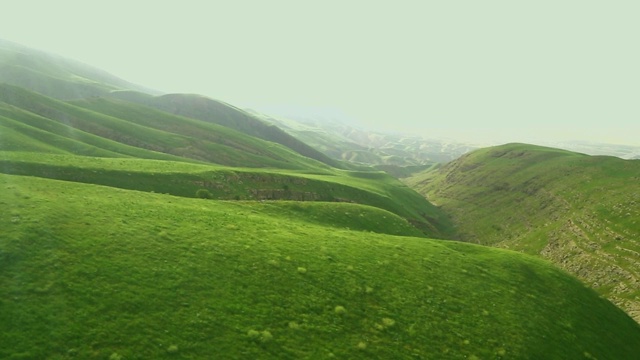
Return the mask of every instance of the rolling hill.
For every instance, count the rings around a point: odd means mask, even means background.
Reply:
[[[437,209],[418,194],[398,181],[380,171],[350,171],[333,168],[321,162],[303,156],[281,145],[255,138],[223,126],[171,114],[136,104],[113,99],[97,98],[67,102],[58,101],[14,86],[0,84],[0,127],[5,130],[0,135],[0,151],[39,152],[37,156],[7,154],[1,161],[5,164],[0,172],[42,176],[75,181],[101,183],[107,185],[194,197],[200,188],[207,190],[217,199],[276,199],[354,202],[380,207],[403,217],[432,237],[448,237],[452,230],[447,218]],[[201,168],[197,171],[206,175],[188,175],[189,180],[166,179],[165,183],[152,167],[146,175],[146,181],[130,182],[127,173],[150,167],[141,162],[128,162],[128,169],[113,170],[107,161],[85,161],[76,157],[48,157],[47,154],[78,155],[97,157],[149,159],[217,165]],[[108,167],[101,169],[92,163],[100,163]],[[165,168],[172,169],[176,165],[169,164]],[[111,175],[103,178],[108,171]]]
[[[577,276],[640,321],[640,216],[640,161],[603,156],[592,156],[556,149],[520,144],[509,144],[475,151],[434,171],[427,171],[405,181],[451,216],[462,240],[476,243],[512,249],[544,257]]]
[[[345,358],[432,358],[465,359],[502,358],[535,359],[628,359],[640,353],[640,326],[620,310],[570,276],[547,263],[518,253],[455,242],[409,237],[415,231],[401,219],[377,209],[356,204],[211,201],[32,177],[0,175],[0,203],[12,210],[1,212],[0,271],[0,357],[11,359],[45,358],[66,359],[200,359],[207,358],[258,359]],[[371,232],[379,221],[397,223],[392,234]],[[348,212],[353,220],[343,221]]]
[[[332,160],[280,130],[226,104],[195,95],[154,96],[93,72],[78,81],[67,62],[22,52],[40,66],[25,88],[0,82],[0,264],[0,359],[315,359],[319,358],[384,359],[444,358],[449,359],[627,359],[640,353],[640,325],[616,306],[566,272],[544,260],[512,251],[432,238],[451,238],[457,235],[449,217],[422,196],[385,172]],[[61,90],[56,99],[42,93],[46,90]]]
[[[0,173],[34,176],[76,182],[98,184],[126,189],[160,193],[193,198],[198,196],[198,191],[203,190],[208,198],[219,200],[276,200],[317,201],[337,203],[355,203],[373,206],[391,212],[421,231],[422,236],[449,238],[453,230],[447,218],[436,208],[418,194],[383,172],[349,172],[337,170],[332,173],[318,174],[270,169],[256,169],[216,166],[144,159],[80,157],[69,155],[17,152],[0,152]]]
[[[175,160],[181,157],[207,162],[230,165],[246,166],[306,169],[317,167],[325,169],[329,167],[295,153],[290,150],[272,143],[263,141],[225,127],[176,116],[126,102],[99,98],[89,99],[72,103],[63,102],[34,93],[21,88],[0,83],[0,101],[5,104],[5,117],[10,118],[20,116],[22,125],[27,122],[26,116],[32,117],[28,122],[32,127],[41,128],[53,122],[71,129],[59,131],[82,131],[123,144],[159,153],[174,155],[171,159]],[[124,119],[109,114],[114,114],[125,117]],[[90,107],[100,108],[94,112]],[[20,114],[14,116],[11,112]]]
[[[325,155],[273,125],[229,104],[202,96],[190,94],[172,94],[160,96],[160,92],[131,83],[98,69],[61,56],[33,49],[8,41],[0,39],[0,83],[14,85],[59,100],[89,99],[99,97],[110,97],[140,104],[184,117],[188,117],[224,126],[251,136],[278,143],[302,155],[319,161],[334,167],[346,167],[344,164]]]
[[[140,104],[173,114],[227,127],[257,138],[278,143],[302,155],[334,167],[345,168],[344,164],[324,154],[282,130],[278,127],[262,120],[245,111],[226,103],[203,96],[194,94],[170,94],[159,96],[150,96],[130,91],[112,92],[109,96]]]

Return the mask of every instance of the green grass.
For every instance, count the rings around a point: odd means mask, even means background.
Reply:
[[[7,151],[3,172],[40,176],[192,197],[201,188],[206,188],[219,199],[273,199],[347,201],[370,205],[390,211],[407,219],[427,234],[438,237],[448,237],[452,230],[447,218],[419,195],[388,175],[371,170],[354,172],[332,168],[322,162],[305,157],[282,145],[258,139],[225,127],[198,120],[173,115],[143,106],[112,99],[94,99],[65,103],[9,85],[0,85],[0,125],[9,130],[0,134],[0,151]],[[62,157],[50,158],[45,153],[69,154],[96,157],[124,158],[129,157],[148,159],[224,165],[228,168],[202,168],[199,174],[190,173],[185,177],[179,174],[157,174],[158,170],[149,168],[144,162],[125,162],[130,167],[125,170],[108,167],[122,161],[73,159],[85,165],[79,166],[64,161]],[[32,160],[18,159],[9,152],[39,151],[41,155],[24,155]],[[55,169],[62,164],[57,161],[64,162],[64,169]],[[9,158],[14,159],[11,164],[5,163]]]
[[[321,171],[330,167],[301,155],[281,145],[254,138],[231,129],[221,126],[165,113],[141,106],[120,101],[101,99],[95,100],[104,113],[56,100],[10,85],[0,84],[0,101],[6,102],[4,116],[25,122],[32,127],[69,138],[75,133],[82,133],[83,138],[87,138],[87,134],[109,140],[109,145],[114,142],[124,145],[126,151],[132,147],[156,154],[154,158],[159,158],[159,152],[174,159],[184,158],[188,160],[215,163],[233,166],[258,167],[271,167],[287,169],[314,169]],[[65,129],[71,128],[66,136],[60,133]],[[106,113],[113,113],[124,117],[112,116]],[[87,106],[91,101],[79,102]],[[138,157],[148,157],[141,153]]]
[[[216,118],[222,110],[207,112],[208,117],[202,116],[185,117],[188,113],[182,116],[178,116],[149,107],[112,99],[95,98],[75,101],[71,103],[85,108],[152,128],[226,146],[239,152],[243,152],[266,157],[261,166],[268,166],[286,168],[316,168],[320,171],[328,168],[327,163],[334,166],[338,164],[323,157],[318,160],[306,156],[304,152],[296,151],[296,147],[288,148],[286,141],[272,142],[268,139],[255,138],[253,133],[248,131],[248,129],[265,133],[264,124],[260,126],[251,122],[243,128],[236,129],[225,122],[221,125],[212,121],[205,121],[209,118]],[[251,162],[244,159],[238,159],[227,165],[248,166]],[[215,101],[203,97],[204,102]],[[295,162],[299,164],[293,165],[288,163]],[[249,116],[242,113],[238,116]],[[222,109],[227,109],[221,103]],[[276,147],[273,142],[280,144]],[[232,116],[230,122],[236,118]],[[182,115],[180,111],[176,112]]]
[[[151,151],[123,144],[91,134],[40,116],[13,108],[4,107],[0,105],[0,114],[5,115],[0,117],[0,125],[4,129],[0,134],[0,149],[4,151],[31,151],[49,153],[74,154],[89,156],[128,157],[132,156],[143,158],[188,161],[190,159],[182,159],[178,157]]]
[[[417,228],[433,237],[447,237],[452,230],[447,218],[417,193],[383,172],[354,172],[335,170],[324,175],[287,171],[280,169],[262,169],[232,168],[223,166],[152,160],[124,158],[101,158],[21,152],[0,152],[0,172],[11,174],[29,175],[78,182],[98,184],[128,189],[170,194],[185,197],[194,197],[199,189],[207,189],[215,199],[292,200],[342,202],[353,202],[372,206],[389,211],[408,220]]]
[[[145,97],[132,92],[117,92],[110,95],[116,98],[122,99],[132,103],[137,103],[157,109],[167,113],[176,114],[210,124],[220,125],[229,129],[233,129],[242,134],[282,145],[295,153],[333,167],[343,168],[344,164],[331,158],[273,125],[262,120],[245,111],[223,102],[199,95],[191,94],[172,94],[154,97]],[[97,101],[85,101],[84,105],[101,111],[109,113],[115,109],[111,106],[104,107]],[[131,113],[128,109],[123,116]]]
[[[378,210],[352,204],[335,204],[275,202],[232,202],[192,199],[31,177],[1,175],[0,180],[0,202],[7,211],[0,212],[0,304],[0,358],[102,359],[111,358],[135,359],[270,358],[279,359],[320,358],[481,358],[563,359],[572,358],[633,358],[640,350],[640,327],[621,311],[573,278],[542,261],[518,253],[461,243],[374,233],[373,223],[342,220],[339,215],[349,211],[354,218],[388,216]],[[349,223],[359,229],[347,231]]]
[[[541,260],[513,252],[448,241],[425,239],[423,235],[449,237],[454,230],[448,217],[414,191],[382,172],[333,160],[280,130],[230,105],[195,95],[149,96],[124,89],[141,89],[90,67],[0,41],[1,80],[61,99],[85,98],[66,103],[7,84],[0,85],[0,253],[0,359],[193,359],[440,358],[463,359],[500,358],[560,359],[575,358],[631,358],[640,352],[640,327],[626,314],[566,273]],[[399,138],[390,142],[372,133],[371,143],[384,143],[374,157],[385,163],[424,163],[404,158],[407,149],[424,146],[419,140]],[[596,235],[622,234],[635,223],[626,216],[630,203],[596,208],[594,213],[616,221]],[[601,247],[615,256],[638,248],[604,243]],[[619,179],[627,179],[635,170],[612,167]],[[527,150],[496,155],[505,159],[532,155]],[[496,190],[514,189],[514,182],[503,182]],[[592,181],[589,189],[600,190],[605,184]],[[620,299],[632,301],[633,293],[623,292]],[[621,190],[623,185],[605,188],[610,194]],[[523,173],[512,162],[511,176]],[[609,282],[602,287],[616,292],[616,285]],[[623,266],[635,267],[628,255]],[[524,191],[538,191],[527,182]],[[196,199],[198,192],[214,199]],[[570,209],[581,209],[581,203],[573,202]]]
[[[578,276],[631,314],[636,320],[640,321],[640,266],[638,262],[640,251],[640,223],[636,219],[640,218],[640,162],[604,156],[591,156],[554,149],[521,144],[511,144],[476,151],[435,171],[427,171],[407,180],[408,184],[419,191],[450,215],[462,239],[482,244],[508,248],[545,257]]]
[[[177,116],[147,107],[118,100],[98,98],[65,103],[9,85],[0,85],[0,126],[11,130],[0,134],[0,151],[5,150],[3,172],[46,177],[193,197],[200,188],[205,188],[218,199],[272,199],[342,201],[371,205],[391,212],[405,218],[425,233],[435,237],[450,237],[453,231],[449,219],[418,194],[383,172],[370,169],[366,171],[350,171],[333,168],[324,163],[304,156],[285,146],[255,138],[231,129],[204,121]],[[159,162],[124,161],[126,157],[183,162],[217,164],[214,166],[182,174],[177,170],[163,172],[153,166],[181,168],[181,164],[170,164]],[[90,156],[88,161],[76,156],[71,162],[61,157],[50,157],[44,152]],[[39,155],[10,154],[35,150]],[[203,99],[204,103],[211,105],[210,99]],[[119,163],[127,164],[125,170]]]

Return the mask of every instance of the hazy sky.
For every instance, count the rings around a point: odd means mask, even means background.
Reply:
[[[580,139],[640,145],[640,1],[486,0],[448,1],[301,1],[214,1],[90,1],[54,1],[0,0],[0,38],[67,56],[104,69],[127,80],[169,92],[201,93],[239,106],[256,108],[291,107],[325,108],[374,127],[465,140],[528,141]]]

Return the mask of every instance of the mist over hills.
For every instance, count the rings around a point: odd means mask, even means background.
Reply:
[[[345,116],[301,108],[285,111],[278,108],[273,109],[275,116],[248,109],[244,110],[221,101],[194,94],[168,94],[164,96],[158,91],[134,84],[86,64],[0,39],[0,82],[20,86],[50,97],[62,100],[68,100],[100,96],[108,96],[153,107],[176,114],[224,125],[263,139],[280,143],[307,156],[337,167],[346,166],[334,159],[357,165],[383,165],[400,166],[423,165],[450,161],[467,152],[490,144],[460,142],[453,140],[444,140],[409,134],[399,134],[369,130],[345,121]],[[595,155],[610,155],[625,158],[640,158],[640,146],[602,144],[578,141],[545,143],[539,144]]]
[[[625,359],[640,354],[640,325],[620,309],[562,269],[528,254],[443,239],[461,239],[493,245],[509,242],[509,248],[540,256],[530,249],[547,249],[551,260],[570,259],[562,267],[585,280],[581,270],[601,269],[594,288],[633,315],[636,267],[633,263],[636,249],[633,195],[620,192],[635,175],[635,168],[613,161],[604,162],[605,173],[578,172],[570,188],[591,173],[594,187],[572,195],[589,204],[604,187],[615,212],[606,206],[571,217],[575,238],[568,242],[558,233],[549,247],[513,232],[507,216],[499,235],[477,231],[477,207],[469,206],[470,217],[438,198],[435,206],[411,187],[424,190],[444,173],[443,190],[451,199],[466,194],[456,190],[459,166],[469,172],[496,157],[510,159],[509,169],[524,168],[546,157],[528,156],[528,149],[503,150],[503,156],[481,156],[492,149],[474,151],[444,166],[435,162],[468,149],[461,145],[437,144],[430,149],[418,138],[380,134],[327,124],[302,124],[278,119],[290,134],[273,124],[269,116],[245,111],[220,101],[193,94],[160,95],[102,73],[40,52],[13,46],[0,57],[0,74],[12,83],[0,83],[0,190],[0,255],[0,358],[112,359],[235,358],[239,359],[370,358],[532,359],[549,358]],[[544,190],[552,176],[522,187],[544,200],[556,230],[561,232],[568,200],[555,203]],[[615,236],[592,254],[584,250],[578,229],[591,215],[602,236]],[[551,158],[580,158],[585,169],[601,167],[599,158],[548,149]],[[485,181],[497,191],[519,188],[515,181],[490,178],[473,180],[471,189]],[[402,176],[426,169],[409,187],[390,175]],[[608,183],[609,170],[620,183]],[[463,164],[473,158],[480,163],[470,167]]]
[[[456,139],[456,133],[452,132],[446,137],[435,137],[427,131],[414,132],[400,131],[377,131],[343,113],[329,108],[307,107],[268,106],[257,110],[248,109],[248,111],[274,124],[334,158],[352,162],[373,165],[402,166],[426,165],[434,162],[441,163],[449,162],[470,151],[481,148],[500,145],[506,143],[494,140],[467,142]],[[538,139],[531,144],[558,148],[593,155],[608,155],[628,159],[640,158],[640,146],[579,140],[567,141],[555,141],[547,139]],[[516,129],[511,137],[518,138],[525,136]],[[439,121],[433,120],[434,127],[439,127]],[[389,124],[397,119],[390,117]],[[429,123],[430,119],[426,119],[421,123]]]
[[[79,62],[0,39],[0,81],[26,88],[41,94],[61,100],[108,96],[152,107],[175,114],[215,123],[232,128],[263,139],[280,143],[304,155],[337,167],[346,166],[333,159],[340,159],[354,164],[377,165],[412,165],[453,160],[471,147],[463,144],[445,144],[438,141],[379,133],[338,125],[325,121],[308,124],[321,129],[311,136],[304,136],[310,129],[295,131],[295,127],[305,127],[305,121],[296,121],[297,125],[285,124],[285,120],[254,112],[248,112],[223,102],[199,95],[189,94],[170,94],[162,95],[157,91],[133,84],[100,70]],[[321,131],[329,131],[329,137],[322,140]]]
[[[24,87],[36,92],[58,99],[66,100],[94,96],[103,96],[114,90],[120,90],[124,89],[141,91],[152,94],[160,94],[160,92],[141,86],[133,84],[94,67],[57,55],[29,48],[0,38],[0,82]]]
[[[614,144],[610,144],[581,141],[574,141],[572,142],[563,142],[559,143],[557,142],[541,143],[537,145],[559,148],[590,155],[596,155],[615,156],[624,159],[640,159],[640,147],[630,145]]]
[[[312,114],[307,117],[281,117],[262,114],[254,111],[256,115],[274,124],[333,158],[339,159],[352,163],[367,165],[411,166],[448,162],[473,149],[477,149],[476,145],[443,140],[431,139],[413,135],[386,133],[367,130],[347,122],[321,116],[316,118]]]
[[[55,55],[35,50],[4,40],[0,40],[0,82],[20,86],[41,94],[62,100],[66,100],[110,96],[153,107],[179,115],[202,119],[232,128],[263,139],[280,143],[310,157],[338,167],[342,166],[337,162],[280,130],[263,122],[228,104],[201,96],[181,94],[175,94],[155,97],[159,92],[135,85],[87,65]]]

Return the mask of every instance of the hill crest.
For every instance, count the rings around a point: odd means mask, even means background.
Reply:
[[[630,313],[636,320],[640,322],[640,263],[638,259],[640,252],[640,224],[633,219],[640,218],[640,162],[608,156],[591,156],[558,149],[522,144],[509,144],[475,151],[434,171],[426,172],[407,180],[409,185],[423,194],[451,217],[462,239],[477,243],[513,249],[544,257],[577,276]]]

